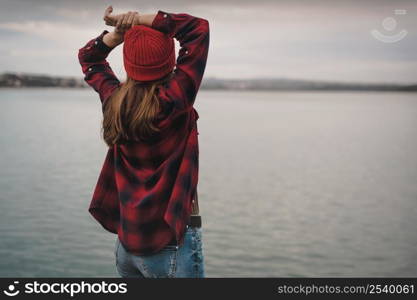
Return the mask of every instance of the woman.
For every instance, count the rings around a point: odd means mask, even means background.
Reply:
[[[197,123],[198,114],[193,106],[205,69],[209,45],[209,24],[207,20],[182,13],[178,14],[159,11],[155,14],[140,14],[136,12],[114,15],[110,6],[103,15],[107,25],[116,26],[113,32],[106,31],[79,50],[79,59],[86,82],[98,92],[102,106],[103,118],[102,129],[103,139],[109,147],[88,211],[108,231],[117,234],[115,255],[118,273],[123,277],[204,277],[204,260],[202,250],[201,219],[199,215],[197,193],[199,151]],[[112,71],[106,59],[111,50],[123,42],[123,60],[128,78],[121,84]],[[177,38],[181,47],[176,61],[175,47],[173,38]]]

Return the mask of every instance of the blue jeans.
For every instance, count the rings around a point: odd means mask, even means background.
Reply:
[[[191,278],[201,278],[205,277],[204,266],[204,259],[202,249],[202,228],[196,227],[191,227],[187,226],[183,245],[179,246],[171,245],[167,245],[159,252],[151,255],[141,256],[135,255],[128,253],[117,237],[116,241],[115,254],[117,271],[121,277],[152,278],[174,278],[178,277]]]

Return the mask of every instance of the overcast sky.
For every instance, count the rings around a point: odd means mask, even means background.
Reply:
[[[209,19],[211,31],[210,49],[206,72],[206,77],[233,78],[249,78],[270,77],[303,79],[372,82],[415,82],[417,78],[417,0],[364,0],[358,1],[338,0],[236,1],[231,0],[213,1],[175,1],[171,0],[131,1],[73,0],[69,1],[27,0],[0,0],[0,72],[13,71],[60,75],[81,76],[77,57],[78,49],[105,29],[112,30],[102,22],[103,11],[108,4],[112,4],[116,13],[134,10],[145,13],[155,12],[159,9],[176,13],[184,12]],[[114,70],[120,77],[125,78],[120,47],[108,57]],[[376,30],[390,38],[407,32],[404,38],[394,43],[385,43],[373,37],[370,30]],[[405,10],[406,14],[396,14],[395,9]]]

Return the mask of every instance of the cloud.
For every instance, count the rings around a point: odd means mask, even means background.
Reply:
[[[79,39],[79,37],[84,36],[88,36],[97,31],[92,28],[88,29],[80,27],[75,26],[71,24],[62,22],[40,21],[27,21],[23,22],[12,22],[0,23],[0,29],[3,29],[23,33],[30,35],[41,37],[41,38],[65,44],[73,44],[73,38]]]
[[[376,1],[364,0],[358,6],[356,1],[343,0],[337,1],[316,0],[278,1],[272,0],[248,1],[244,0],[180,1],[155,0],[139,6],[138,1],[129,0],[114,2],[116,12],[131,9],[137,9],[144,13],[162,10],[176,12],[185,12],[206,18],[210,21],[211,35],[209,59],[205,76],[229,77],[261,77],[266,76],[317,79],[332,79],[344,81],[360,80],[367,81],[403,81],[415,77],[414,67],[417,60],[417,38],[412,29],[417,27],[417,2],[406,0],[391,1],[385,0]],[[3,69],[35,72],[39,70],[60,75],[81,76],[76,58],[76,51],[89,40],[107,29],[101,18],[107,3],[98,0],[50,1],[46,0],[30,1],[3,0],[0,11],[1,65]],[[369,33],[371,29],[381,29],[381,21],[388,16],[392,16],[395,8],[407,9],[407,16],[396,16],[399,28],[408,28],[409,36],[399,43],[388,45],[375,40]],[[108,57],[117,74],[123,75],[121,50],[117,49]]]

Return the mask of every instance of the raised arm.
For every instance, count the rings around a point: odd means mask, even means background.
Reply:
[[[85,75],[84,79],[93,89],[99,93],[100,99],[104,107],[105,102],[116,88],[121,84],[115,75],[106,59],[112,49],[123,42],[123,38],[125,31],[129,29],[134,23],[137,13],[133,12],[128,12],[130,13],[120,15],[114,24],[115,30],[111,32],[105,30],[96,38],[91,40],[83,47],[79,51],[78,56],[82,71]],[[105,18],[112,12],[112,8],[110,7],[105,10]]]
[[[209,22],[202,18],[195,17],[185,13],[170,13],[159,10],[156,14],[138,14],[134,16],[133,24],[146,25],[169,35],[175,38],[179,41],[181,47],[179,51],[176,63],[176,68],[174,76],[161,91],[161,95],[165,100],[173,102],[178,109],[188,109],[193,105],[203,77],[207,61],[209,46]],[[107,25],[115,26],[120,23],[120,15],[112,15],[108,14],[104,19]]]
[[[209,23],[206,19],[199,18],[183,13],[177,14],[169,13],[159,10],[152,20],[152,15],[139,16],[139,21],[145,25],[151,24],[151,27],[167,34],[175,38],[179,41],[181,47],[178,54],[176,68],[174,76],[167,85],[167,88],[162,90],[162,96],[166,96],[168,101],[173,101],[179,109],[186,109],[193,105],[203,77],[206,65],[209,47]]]
[[[96,38],[91,40],[83,47],[79,50],[78,57],[84,76],[84,80],[99,94],[101,102],[104,105],[106,101],[115,89],[119,86],[120,82],[115,75],[106,59],[113,48],[106,45],[103,41],[103,37],[109,34],[107,30],[105,30]]]

